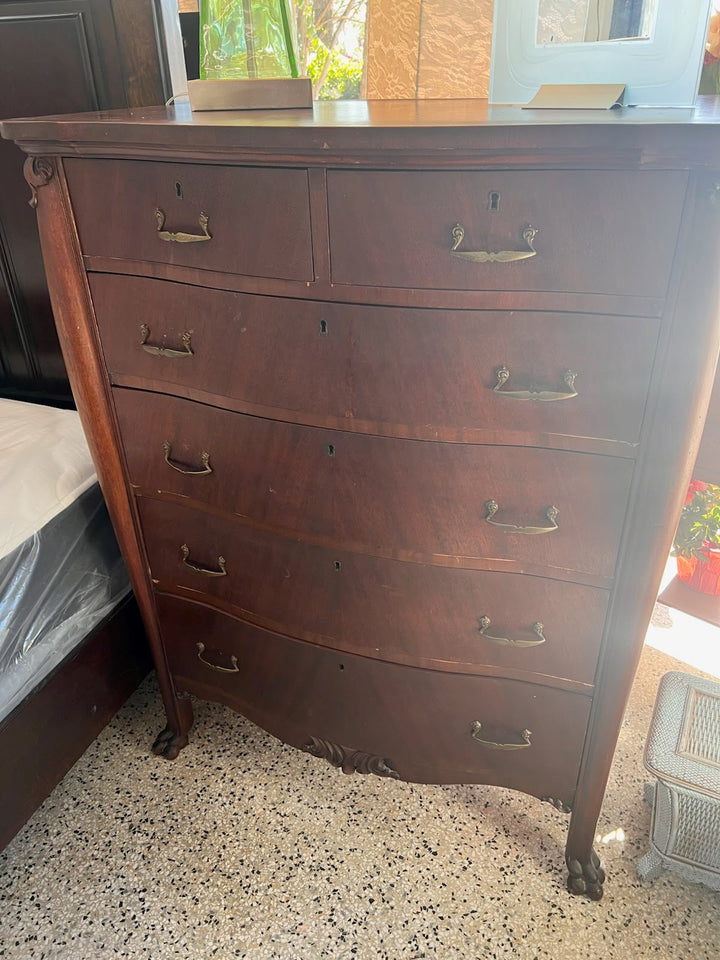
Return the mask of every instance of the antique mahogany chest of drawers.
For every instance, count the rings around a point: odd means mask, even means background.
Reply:
[[[153,749],[171,759],[188,740],[192,696],[223,701],[283,740],[343,769],[421,782],[491,783],[526,791],[571,814],[566,850],[570,889],[600,898],[604,875],[591,844],[621,719],[702,427],[719,339],[720,135],[712,101],[695,111],[540,114],[470,102],[317,104],[313,112],[192,115],[187,107],[5,122],[3,132],[24,147],[56,317],[79,408],[152,643],[168,720]]]

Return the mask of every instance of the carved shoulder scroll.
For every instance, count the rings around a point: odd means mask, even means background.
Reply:
[[[46,157],[36,157],[28,156],[25,161],[23,170],[25,178],[31,189],[31,197],[29,201],[29,205],[34,208],[37,206],[38,198],[37,193],[38,189],[48,184],[55,174],[55,161]]]

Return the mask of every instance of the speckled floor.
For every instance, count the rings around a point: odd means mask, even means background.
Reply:
[[[500,960],[570,960],[591,958],[698,960],[719,956],[720,895],[666,872],[652,884],[641,883],[634,868],[645,848],[651,813],[643,801],[642,749],[659,678],[669,669],[697,670],[647,646],[622,731],[599,824],[597,846],[609,874],[601,904],[566,894],[563,851],[567,817],[534,799],[500,789],[474,786],[418,786],[373,777],[345,776],[325,763],[284,746],[224,707],[198,703],[191,743],[174,763],[158,760],[147,749],[163,722],[154,680],[147,680],[0,857],[0,957],[16,960],[151,960],[225,958],[248,960]],[[668,632],[679,615],[661,610],[655,620],[655,633]],[[720,652],[720,629],[707,633]]]

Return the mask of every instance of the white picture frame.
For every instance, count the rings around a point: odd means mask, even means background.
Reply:
[[[630,40],[610,40],[597,42],[537,44],[538,0],[495,0],[489,94],[490,104],[525,105],[532,99],[542,84],[626,84],[624,105],[691,108],[696,99],[710,16],[711,0],[659,0],[654,28],[650,37]]]

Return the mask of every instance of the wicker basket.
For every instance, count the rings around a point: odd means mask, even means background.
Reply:
[[[645,879],[654,879],[667,866],[687,879],[705,884],[713,889],[720,890],[720,683],[677,672],[665,674],[661,680],[645,751],[645,766],[658,780],[647,796],[653,803],[650,850],[638,863],[638,873]]]

